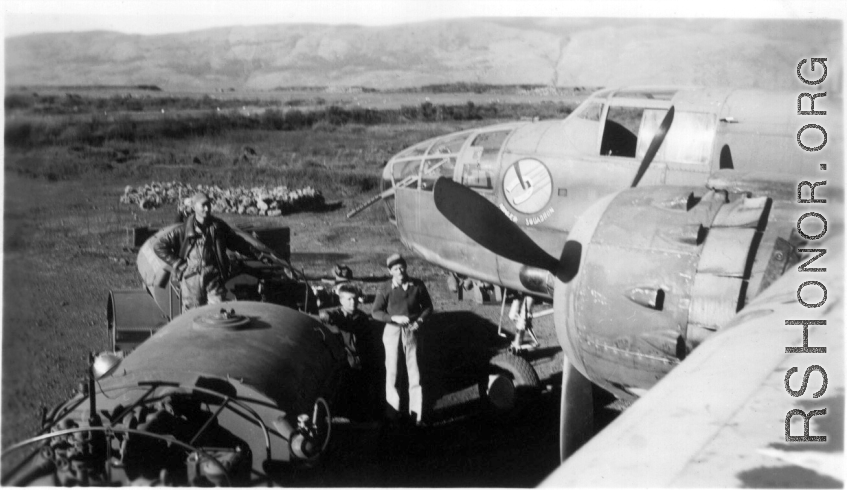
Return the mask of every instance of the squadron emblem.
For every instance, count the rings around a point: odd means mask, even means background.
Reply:
[[[515,162],[506,172],[503,181],[504,194],[510,205],[518,211],[525,214],[532,214],[541,210],[550,200],[552,193],[552,179],[548,169],[538,160],[527,158]]]

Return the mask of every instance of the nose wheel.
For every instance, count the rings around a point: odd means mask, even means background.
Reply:
[[[501,353],[496,355],[489,360],[489,372],[486,393],[488,407],[492,414],[500,418],[510,418],[515,415],[540,391],[541,385],[538,375],[530,363],[523,358],[509,353]]]

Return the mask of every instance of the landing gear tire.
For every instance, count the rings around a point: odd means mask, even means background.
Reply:
[[[501,353],[489,359],[489,373],[486,392],[487,407],[490,414],[498,418],[510,418],[516,415],[527,403],[531,398],[539,393],[541,383],[537,374],[529,362],[523,358],[510,353]]]
[[[566,360],[563,375],[560,420],[560,457],[563,462],[569,457],[593,436],[594,426],[594,407],[592,383]]]

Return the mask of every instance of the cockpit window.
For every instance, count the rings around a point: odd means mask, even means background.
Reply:
[[[394,158],[398,159],[424,155],[433,142],[432,140],[428,140],[423,142],[406,149],[394,156]]]
[[[602,109],[603,106],[601,102],[594,102],[583,105],[577,112],[575,112],[574,116],[581,119],[589,121],[600,121]]]
[[[471,144],[466,150],[471,158],[465,160],[462,171],[462,184],[470,187],[486,189],[493,189],[493,182],[496,176],[497,166],[497,160],[502,146],[511,131],[510,130],[488,132],[477,135]]]
[[[604,128],[600,151],[600,155],[611,156],[635,157],[639,141],[638,137],[642,119],[645,109],[637,107],[631,107],[611,106],[608,111]]]
[[[410,189],[414,189],[418,187],[419,171],[421,160],[416,158],[415,160],[394,162],[392,166],[395,185],[395,187],[402,187]]]
[[[598,135],[601,129],[600,122],[602,116],[603,102],[590,100],[585,102],[575,110],[575,112],[564,121],[561,127],[561,134],[560,141],[566,151],[573,151],[585,154],[597,154],[598,142]]]
[[[436,180],[441,176],[452,179],[457,160],[457,155],[472,132],[469,131],[461,133],[448,135],[439,139],[431,146],[423,163],[421,177],[421,189],[427,191],[431,191]]]
[[[427,191],[433,190],[434,183],[438,178],[443,176],[452,180],[457,158],[456,155],[445,155],[443,156],[427,157],[423,163],[421,179],[421,189]]]
[[[706,164],[710,161],[716,128],[716,118],[711,113],[677,112],[674,116],[673,123],[655,157],[656,161],[661,161],[688,164]],[[642,158],[667,111],[655,109],[646,109],[644,113],[644,117],[639,134],[636,158]]]
[[[463,132],[465,133],[452,134],[444,137],[436,141],[429,150],[428,155],[434,155],[455,154],[460,151],[464,143],[470,134],[470,132]]]

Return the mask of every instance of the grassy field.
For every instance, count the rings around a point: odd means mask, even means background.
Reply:
[[[94,104],[102,104],[99,108],[106,107],[108,101],[103,99],[135,99],[134,105],[148,101],[151,110],[159,111],[164,108],[179,106],[195,106],[199,101],[216,107],[285,107],[354,106],[377,109],[397,109],[403,106],[416,106],[428,101],[434,104],[459,105],[471,102],[477,105],[492,103],[537,105],[555,103],[573,104],[584,99],[592,90],[582,88],[560,89],[553,93],[546,91],[498,90],[458,91],[454,90],[428,91],[419,89],[404,91],[378,92],[360,92],[294,89],[267,91],[175,92],[150,91],[136,87],[33,87],[7,87],[7,94],[19,100],[34,96],[67,99],[66,104],[70,108],[81,105],[70,100],[82,98],[94,100]]]
[[[382,166],[393,154],[410,145],[433,136],[510,119],[564,117],[573,109],[575,101],[490,102],[481,106],[470,100],[459,103],[461,94],[430,94],[436,102],[427,100],[417,105],[404,105],[413,97],[431,98],[424,94],[392,94],[391,109],[370,109],[332,104],[315,107],[284,108],[281,100],[231,99],[221,112],[215,106],[222,102],[209,96],[187,97],[156,93],[133,97],[114,95],[98,98],[85,93],[52,94],[12,91],[6,97],[7,118],[5,132],[6,170],[26,177],[56,181],[84,178],[135,185],[151,180],[178,180],[226,186],[247,185],[256,182],[297,188],[307,184],[320,189],[330,200],[374,192]],[[157,102],[167,102],[169,108],[161,113]],[[252,109],[237,109],[250,103]],[[463,94],[493,96],[498,94]]]
[[[287,131],[245,130],[227,131],[220,135],[204,135],[179,139],[165,139],[137,141],[108,140],[98,144],[58,144],[9,150],[6,156],[6,171],[32,178],[59,181],[91,178],[136,186],[152,180],[169,180],[230,186],[261,182],[267,185],[286,185],[295,189],[310,184],[334,199],[374,191],[382,167],[387,159],[404,146],[454,127],[442,125],[438,127],[410,127],[405,131],[382,127],[347,126],[331,132],[306,130]]]

